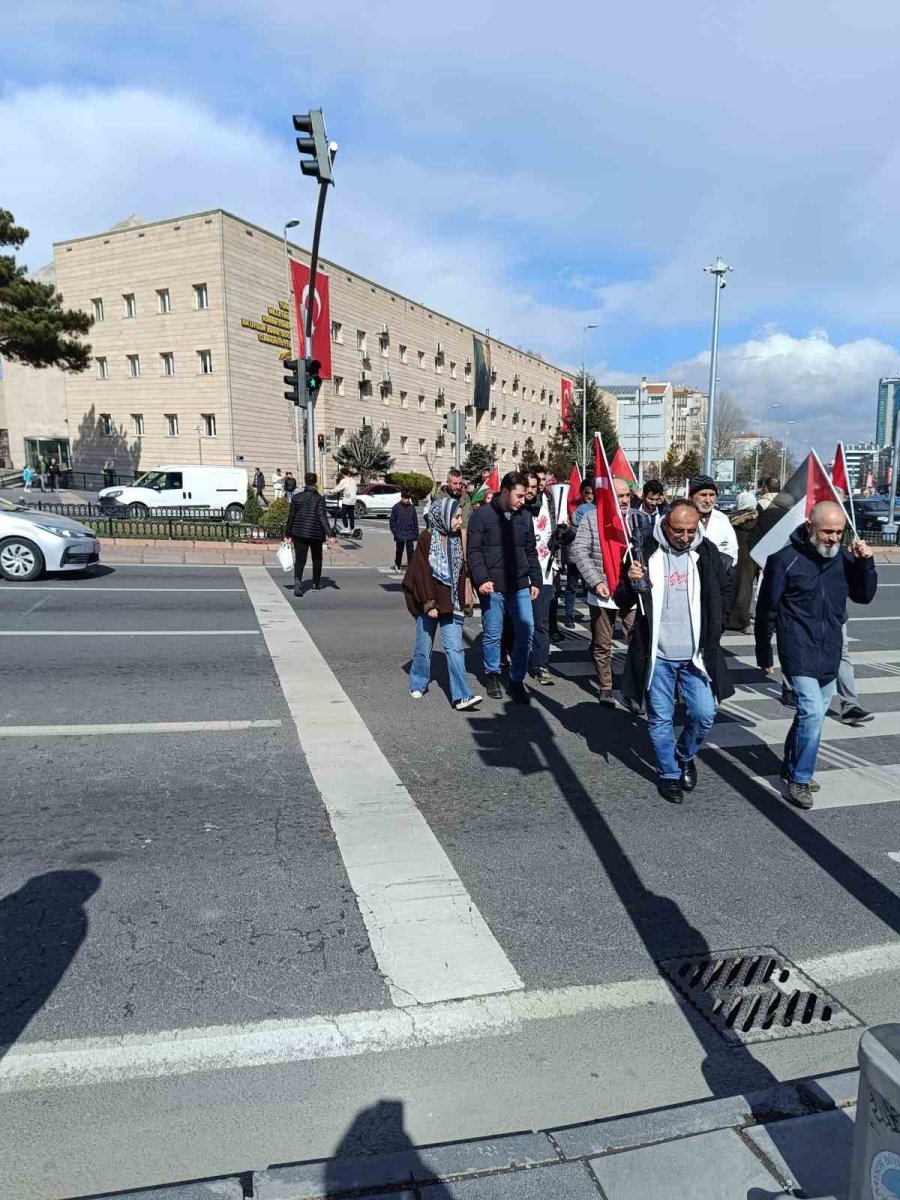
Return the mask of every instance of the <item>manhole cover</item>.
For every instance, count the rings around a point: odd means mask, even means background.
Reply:
[[[730,1044],[744,1044],[855,1027],[862,1023],[834,998],[772,947],[754,947],[700,955],[682,956],[659,961],[659,967],[670,981]]]

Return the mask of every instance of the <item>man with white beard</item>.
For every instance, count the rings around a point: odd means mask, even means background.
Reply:
[[[841,658],[843,625],[847,602],[869,604],[876,593],[877,580],[872,549],[857,537],[846,550],[840,545],[848,519],[841,506],[831,500],[815,504],[807,521],[793,532],[787,545],[767,558],[757,605],[755,627],[757,665],[769,675],[773,669],[771,634],[775,630],[782,675],[788,680],[796,698],[796,713],[786,740],[782,772],[791,802],[802,809],[813,808],[813,793],[819,789],[813,777],[825,713],[834,694]]]

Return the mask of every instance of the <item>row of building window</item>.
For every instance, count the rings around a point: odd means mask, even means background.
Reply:
[[[217,437],[216,418],[214,414],[200,414],[200,423],[197,427],[198,434],[207,437]],[[101,413],[99,417],[99,429],[102,436],[116,436],[115,424],[111,414]],[[164,414],[164,419],[166,423],[166,437],[178,437],[180,432],[178,414]],[[143,437],[145,433],[145,419],[143,413],[132,413],[131,418],[132,427],[131,431],[134,436]]]
[[[197,310],[204,310],[209,309],[208,287],[206,283],[193,284],[193,307]],[[123,318],[128,319],[136,318],[138,314],[136,293],[126,293],[122,295],[123,309]],[[169,314],[172,310],[170,292],[168,288],[156,289],[157,307],[157,314]],[[92,301],[94,323],[102,323],[105,319],[105,306],[103,297],[94,297]]]
[[[438,431],[433,444],[436,457],[442,457],[446,450],[451,454],[455,453],[456,442],[448,442],[442,431]],[[419,456],[422,456],[430,452],[432,447],[426,438],[420,436],[417,440]],[[411,452],[411,437],[402,434],[399,439],[401,454],[407,454]],[[335,427],[334,432],[336,446],[340,446],[345,438],[346,432],[345,428]],[[507,462],[507,448],[499,448],[498,452],[500,464]],[[514,460],[518,455],[518,442],[513,446],[512,455]],[[538,451],[539,457],[543,457],[547,447],[542,444]],[[467,451],[471,440],[466,440]]]
[[[213,374],[213,367],[212,354],[210,350],[198,350],[196,354],[199,374],[208,375]],[[160,364],[160,375],[171,377],[176,374],[175,365],[175,356],[173,352],[163,352],[159,354]],[[131,378],[138,378],[142,376],[140,354],[125,355],[128,368],[128,373]],[[95,359],[98,379],[105,380],[109,378],[109,361],[107,357],[101,356]]]

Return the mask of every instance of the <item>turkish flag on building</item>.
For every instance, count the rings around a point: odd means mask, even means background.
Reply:
[[[619,445],[614,455],[611,465],[612,475],[623,479],[633,484],[637,484],[637,479],[629,461]]]
[[[312,336],[312,351],[307,353],[305,346],[306,308],[309,300],[310,271],[308,265],[291,258],[290,267],[292,288],[295,301],[294,308],[297,325],[295,343],[300,358],[311,357],[321,363],[321,377],[327,379],[332,378],[331,335],[329,292],[329,277],[317,270],[313,313]]]
[[[571,380],[566,378],[562,378],[560,388],[561,412],[561,425],[564,430],[568,428],[573,400],[573,384]]]
[[[613,475],[600,436],[595,433],[595,480],[598,534],[604,568],[611,596],[619,583],[623,556],[630,543],[613,484]]]

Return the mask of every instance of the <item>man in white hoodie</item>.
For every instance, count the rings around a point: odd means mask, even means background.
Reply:
[[[694,502],[699,510],[702,533],[730,560],[729,567],[734,568],[738,559],[738,544],[734,529],[729,518],[715,507],[718,497],[718,490],[715,482],[710,476],[698,476],[691,480],[689,486],[689,496]]]

